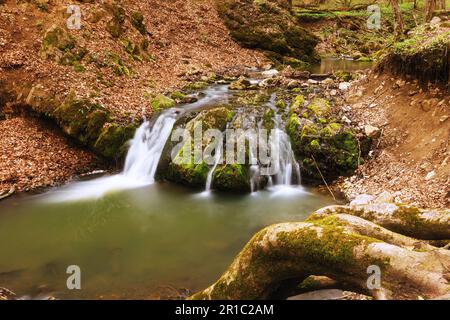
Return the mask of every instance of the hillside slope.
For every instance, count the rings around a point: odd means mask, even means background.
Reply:
[[[81,8],[81,30],[68,30],[66,24],[71,14],[67,13],[67,3],[59,0],[40,0],[18,1],[8,0],[0,2],[0,124],[4,146],[0,152],[0,192],[14,186],[19,190],[26,190],[33,187],[51,185],[63,181],[73,175],[93,169],[89,164],[94,159],[58,133],[45,132],[49,128],[35,115],[48,115],[79,143],[93,145],[95,138],[82,136],[92,142],[80,140],[79,130],[61,112],[55,115],[55,111],[62,102],[65,110],[84,114],[83,118],[88,119],[85,109],[96,111],[95,126],[99,128],[94,137],[99,135],[102,124],[110,125],[105,132],[120,136],[119,145],[128,139],[134,130],[125,127],[124,132],[117,130],[132,123],[139,123],[144,115],[148,117],[152,116],[151,99],[159,93],[167,93],[203,76],[212,76],[211,72],[219,73],[225,70],[240,70],[247,66],[258,66],[266,61],[261,53],[242,48],[233,40],[216,11],[212,0],[176,0],[168,2],[161,0],[139,1],[134,0],[112,1],[78,1],[74,3]],[[53,146],[53,156],[43,155],[36,150],[41,143]],[[107,150],[105,146],[99,153],[106,155],[116,154],[116,149]],[[61,167],[55,157],[70,158]],[[27,158],[33,165],[23,166]],[[43,154],[51,151],[43,148]],[[48,166],[52,170],[40,170]],[[23,150],[29,151],[25,158]],[[32,104],[34,111],[27,109]],[[46,138],[42,142],[43,131]],[[13,120],[24,115],[23,119]],[[24,126],[29,130],[21,131]],[[49,162],[45,158],[54,159]]]

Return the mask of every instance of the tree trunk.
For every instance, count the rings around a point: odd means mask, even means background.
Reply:
[[[416,299],[420,296],[429,299],[446,297],[450,296],[450,250],[435,247],[424,241],[420,241],[391,231],[356,215],[369,216],[370,210],[362,210],[368,214],[359,213],[360,209],[353,209],[349,207],[337,206],[334,210],[324,209],[314,214],[305,222],[277,224],[266,228],[256,234],[244,248],[228,269],[217,282],[208,288],[192,296],[191,299],[261,299],[270,297],[271,292],[278,289],[279,283],[284,283],[289,279],[295,279],[301,283],[312,283],[306,280],[312,276],[322,276],[321,281],[314,283],[317,288],[330,286],[330,280],[336,286],[372,296],[378,299]],[[368,286],[368,267],[378,266],[381,271],[381,287]],[[402,224],[388,212],[385,217],[371,219],[392,226]],[[434,211],[421,212],[421,218],[436,221],[432,216]],[[441,224],[448,224],[449,210],[436,214],[444,217]],[[353,212],[357,215],[341,214],[345,207],[348,213]],[[394,223],[385,223],[392,218]]]
[[[398,0],[390,0],[390,1],[393,11],[395,23],[395,34],[398,36],[404,33],[404,24]]]
[[[425,16],[426,22],[428,22],[432,20],[433,14],[436,9],[436,0],[426,0],[425,11]]]

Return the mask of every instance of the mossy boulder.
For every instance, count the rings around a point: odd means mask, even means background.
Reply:
[[[338,176],[351,174],[363,161],[364,156],[369,152],[371,142],[370,138],[335,120],[332,115],[332,110],[330,102],[321,98],[315,98],[307,103],[302,95],[298,95],[293,100],[290,107],[289,116],[286,123],[286,132],[290,136],[293,149],[299,159],[302,169],[302,176],[305,181],[314,183],[322,181],[322,175],[328,180],[332,180]]]
[[[230,90],[243,90],[248,89],[251,85],[250,81],[244,77],[240,77],[239,79],[231,83],[229,87]]]
[[[80,72],[86,70],[82,64],[82,60],[88,53],[87,49],[78,45],[76,39],[63,28],[53,24],[46,32],[42,41],[41,54],[43,58],[55,61],[60,64],[74,67],[74,70]]]
[[[121,159],[125,157],[127,150],[126,143],[133,138],[136,128],[134,125],[120,125],[116,123],[106,123],[103,127],[98,138],[93,147],[97,152],[107,158],[112,159]]]
[[[77,98],[75,93],[71,92],[60,106],[47,114],[52,118],[55,119],[64,132],[75,139],[82,144],[87,146],[100,155],[108,159],[122,159],[126,153],[126,142],[133,138],[136,129],[136,125],[123,125],[115,122],[109,111],[100,105],[93,103],[87,99],[81,99]]]
[[[195,117],[186,123],[185,129],[189,131],[191,137],[191,141],[186,141],[174,158],[168,165],[164,172],[160,175],[170,181],[193,187],[204,187],[206,183],[207,177],[210,167],[205,163],[203,159],[194,159],[194,132],[201,124],[202,133],[209,129],[216,129],[222,132],[226,129],[227,124],[232,120],[234,113],[225,106],[220,106],[209,110],[205,110],[201,112]],[[202,145],[202,153],[207,145],[213,141],[207,141],[203,138]],[[224,185],[223,189],[227,189]],[[218,187],[220,188],[220,182]]]
[[[162,110],[171,108],[175,106],[175,101],[172,99],[163,95],[157,95],[156,97],[152,99],[151,104],[152,109],[156,112],[158,112]]]
[[[248,165],[238,164],[225,164],[215,169],[213,176],[213,187],[218,190],[234,192],[250,192],[250,174]]]
[[[288,56],[296,59],[295,64],[299,61],[306,62],[316,62],[317,58],[314,49],[319,39],[307,30],[301,27],[296,19],[290,12],[287,5],[287,1],[281,0],[266,0],[262,1],[246,0],[216,0],[216,6],[219,14],[230,31],[231,36],[244,47],[262,49],[283,56]]]

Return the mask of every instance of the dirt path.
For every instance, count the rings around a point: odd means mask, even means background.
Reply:
[[[416,80],[409,79],[403,80],[386,75],[378,76],[372,73],[353,85],[347,96],[347,109],[350,119],[362,125],[371,125],[377,127],[381,130],[381,137],[376,141],[377,147],[369,161],[361,167],[353,177],[343,179],[339,182],[346,195],[351,198],[358,194],[367,193],[377,195],[384,191],[388,191],[392,193],[400,200],[413,203],[421,207],[449,207],[450,201],[450,97],[447,91],[431,86],[428,91],[421,89]]]

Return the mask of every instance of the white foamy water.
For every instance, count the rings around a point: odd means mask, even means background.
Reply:
[[[222,150],[223,148],[221,143],[219,143],[217,149],[216,147],[216,152],[214,158],[214,164],[208,173],[207,178],[205,190],[207,192],[211,191],[212,183],[213,179],[213,175],[215,170],[221,161],[222,155]]]
[[[55,191],[51,191],[47,200],[51,202],[73,201],[84,199],[100,198],[109,193],[129,189],[142,187],[154,183],[156,171],[164,148],[166,143],[169,138],[176,120],[179,110],[175,109],[170,109],[160,115],[152,126],[147,120],[139,127],[130,143],[130,147],[126,158],[124,170],[119,174],[83,182],[74,183]]]

